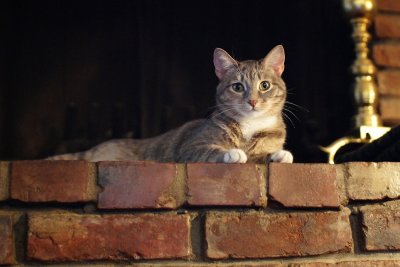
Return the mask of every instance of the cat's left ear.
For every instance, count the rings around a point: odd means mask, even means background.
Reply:
[[[285,53],[282,45],[277,45],[272,49],[262,61],[264,66],[273,69],[277,75],[281,76],[284,70]]]

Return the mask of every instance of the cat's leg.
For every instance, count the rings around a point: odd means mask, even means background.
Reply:
[[[198,145],[193,147],[193,143],[192,146],[187,146],[182,149],[175,160],[177,162],[200,162],[223,163],[247,163],[248,158],[245,152],[241,149],[234,148],[232,149],[226,149],[225,147],[217,145]]]
[[[223,157],[223,162],[226,163],[246,163],[247,161],[247,156],[245,152],[243,150],[239,149],[230,149],[227,153],[226,151]]]
[[[286,150],[279,150],[279,151],[272,153],[269,158],[271,161],[281,163],[293,163],[293,157],[292,153]]]

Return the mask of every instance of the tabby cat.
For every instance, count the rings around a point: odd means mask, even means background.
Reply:
[[[214,52],[214,60],[215,72],[219,80],[216,92],[216,109],[208,119],[201,119],[188,122],[179,128],[175,129],[153,138],[137,140],[133,139],[123,139],[107,141],[84,152],[54,156],[48,159],[81,159],[91,161],[122,160],[151,160],[163,162],[205,162],[238,163],[252,162],[261,163],[268,161],[291,163],[294,158],[289,151],[283,150],[286,134],[282,113],[286,97],[286,89],[285,84],[281,77],[284,67],[285,54],[282,46],[278,45],[270,51],[266,57],[258,61],[253,60],[237,61],[222,49],[216,48]]]

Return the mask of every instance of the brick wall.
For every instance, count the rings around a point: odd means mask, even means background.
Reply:
[[[378,0],[378,13],[375,20],[375,32],[376,34],[373,49],[373,57],[375,62],[379,68],[377,79],[380,97],[380,112],[383,120],[386,125],[394,125],[400,123],[400,0]]]
[[[400,163],[351,163],[339,165],[317,164],[275,164],[265,165],[243,164],[182,164],[139,162],[111,162],[91,163],[76,161],[18,161],[14,162],[0,162],[0,264],[39,265],[155,266],[268,266],[325,266],[400,266]]]

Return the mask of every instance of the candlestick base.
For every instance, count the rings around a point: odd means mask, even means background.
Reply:
[[[354,130],[352,134],[338,139],[329,145],[325,147],[320,146],[320,149],[328,154],[328,161],[331,165],[335,163],[335,157],[338,151],[344,147],[351,144],[365,144],[370,143],[377,139],[378,139],[386,133],[391,129],[390,127],[374,126],[362,126]]]

